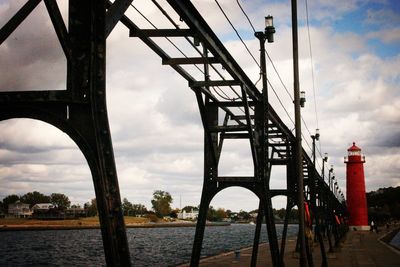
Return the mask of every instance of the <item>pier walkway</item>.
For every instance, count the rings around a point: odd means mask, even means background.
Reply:
[[[344,239],[341,243],[339,248],[335,248],[333,253],[327,253],[328,261],[328,266],[337,267],[400,267],[400,250],[391,247],[380,239],[395,229],[392,228],[388,230],[384,229],[378,233],[361,231],[349,231]],[[252,248],[247,248],[240,250],[240,257],[234,252],[225,253],[215,256],[201,259],[200,266],[205,267],[211,266],[215,267],[230,266],[250,266]],[[292,267],[299,266],[298,258],[298,254],[294,253],[295,240],[289,239],[287,242],[285,256],[285,267]],[[259,254],[257,266],[272,266],[271,259],[267,253],[269,254],[269,249],[267,244],[261,244],[259,250]],[[321,259],[320,248],[315,244],[313,250],[314,266],[321,266]],[[327,242],[324,247],[328,248]],[[182,266],[190,266],[186,264]]]

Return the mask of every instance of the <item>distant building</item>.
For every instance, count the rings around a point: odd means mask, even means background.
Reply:
[[[56,208],[54,207],[56,206],[51,203],[37,203],[39,204],[35,204],[32,208],[33,212],[38,211],[47,211],[51,209]]]
[[[69,208],[65,210],[65,214],[67,218],[71,218],[86,217],[86,210],[84,208],[76,207],[72,207],[74,208]]]
[[[64,219],[65,217],[64,213],[58,210],[56,206],[51,203],[38,203],[33,206],[32,209],[33,212],[32,217],[36,219],[50,220],[53,219]]]
[[[24,218],[32,216],[32,212],[30,208],[29,209],[29,204],[23,203],[18,200],[14,203],[8,205],[8,214],[11,216],[20,218]]]
[[[250,218],[256,219],[258,215],[258,212],[252,212],[248,214],[252,217]]]
[[[184,210],[181,212],[177,214],[178,219],[190,219],[192,220],[197,219],[198,215],[198,210],[193,210],[192,208],[191,212],[187,212]]]

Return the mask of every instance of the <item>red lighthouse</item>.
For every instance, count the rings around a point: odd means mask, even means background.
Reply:
[[[348,149],[348,156],[349,157],[345,158],[347,178],[346,177],[347,205],[349,216],[349,225],[350,229],[365,230],[369,230],[368,217],[366,197],[365,186],[365,181],[363,164],[365,163],[365,157],[361,155],[361,149],[355,145],[354,141],[352,146]]]

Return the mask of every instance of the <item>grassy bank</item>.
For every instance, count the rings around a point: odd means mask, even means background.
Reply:
[[[63,220],[39,220],[35,219],[13,218],[0,218],[0,227],[11,226],[9,227],[16,226],[63,226],[67,227],[78,226],[99,226],[99,217],[88,217],[86,218],[73,219]],[[149,218],[144,218],[136,217],[126,216],[124,217],[126,225],[133,224],[143,224],[149,222]]]
[[[93,229],[100,228],[98,217],[90,217],[88,218],[83,218],[71,220],[41,220],[33,219],[11,218],[0,218],[0,231],[16,231],[39,230],[58,230],[81,229]],[[125,216],[125,223],[127,228],[148,228],[171,227],[195,227],[196,223],[194,222],[177,220],[173,221],[165,221],[161,219],[156,222],[151,222],[149,218],[144,218]],[[207,222],[207,226],[226,226],[230,225],[229,223],[215,222]]]

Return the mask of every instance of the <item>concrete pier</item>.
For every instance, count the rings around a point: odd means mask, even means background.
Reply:
[[[393,228],[389,229],[383,229],[378,233],[367,231],[349,231],[338,248],[335,248],[333,253],[327,253],[328,262],[328,266],[337,267],[400,267],[400,250],[391,247],[383,241],[381,239],[391,231],[396,230]],[[230,266],[250,266],[252,248],[241,249],[239,256],[237,251],[230,252],[207,258],[203,258],[200,262],[200,266],[206,267],[211,266],[215,267]],[[299,266],[298,254],[294,253],[295,240],[291,239],[287,241],[284,259],[286,267],[290,267]],[[269,254],[269,249],[267,244],[261,244],[259,250],[259,254],[257,266],[272,266],[271,258]],[[314,266],[321,266],[321,255],[319,246],[315,242],[313,249]],[[182,266],[189,266],[189,264],[183,264]],[[324,248],[328,247],[327,241]]]

